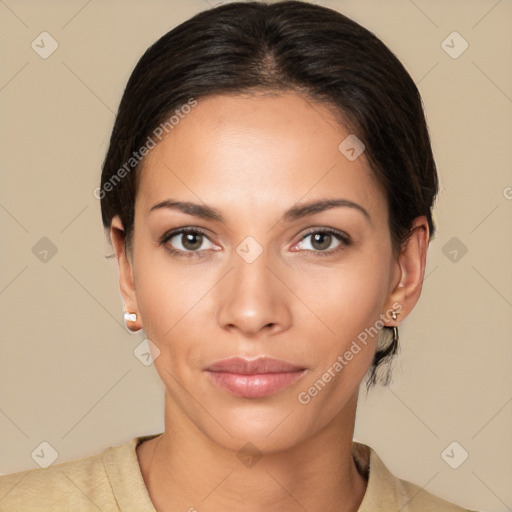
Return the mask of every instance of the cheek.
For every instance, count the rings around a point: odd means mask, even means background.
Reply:
[[[316,366],[310,378],[302,389],[304,403],[310,400],[322,405],[327,415],[335,413],[339,404],[343,404],[356,390],[371,365],[378,341],[380,316],[386,297],[389,268],[384,260],[373,258],[361,253],[350,262],[314,275],[302,281],[301,287],[297,294],[302,297],[308,297],[307,303],[310,309],[315,312],[315,318],[308,314],[303,324],[308,331],[307,338],[315,341]]]
[[[201,347],[204,348],[204,340],[210,329],[205,329],[204,319],[212,316],[210,311],[206,310],[208,303],[207,297],[215,282],[214,275],[204,271],[198,271],[199,267],[180,265],[171,262],[163,249],[152,247],[147,240],[138,246],[135,262],[135,286],[138,306],[143,322],[146,337],[154,343],[160,351],[159,357],[155,359],[155,366],[163,381],[169,381],[169,375],[180,377],[182,373],[201,366]]]
[[[204,292],[202,290],[206,285],[203,279],[194,274],[193,270],[183,271],[188,267],[175,263],[166,251],[155,243],[144,229],[141,227],[135,230],[134,245],[134,281],[138,308],[144,321],[144,329],[148,337],[152,336],[158,340],[167,334],[171,335],[180,322],[187,322],[187,314]]]
[[[310,376],[301,388],[297,399],[303,407],[312,404],[312,409],[306,407],[305,411],[317,410],[316,417],[319,424],[338,414],[343,407],[358,389],[373,360],[380,331],[374,326],[381,313],[382,299],[378,292],[382,278],[377,270],[361,274],[353,271],[333,273],[328,280],[315,282],[323,284],[322,294],[314,293],[310,307],[321,321],[313,320],[303,322],[308,330],[307,339],[314,340],[316,361]]]
[[[323,332],[333,338],[346,341],[356,337],[364,329],[374,324],[379,318],[386,298],[389,269],[383,261],[376,261],[360,253],[349,261],[345,262],[334,268],[326,268],[311,274],[306,278],[302,278],[297,293],[304,301],[311,311],[315,313]]]
[[[136,286],[137,302],[143,320],[145,333],[149,339],[153,338],[158,345],[163,345],[168,349],[173,339],[184,336],[191,339],[200,338],[200,325],[193,319],[200,315],[206,315],[200,300],[207,293],[211,286],[199,279],[186,279],[177,272],[170,274],[169,269],[165,272],[159,272],[154,268],[148,268],[140,273],[139,280]]]

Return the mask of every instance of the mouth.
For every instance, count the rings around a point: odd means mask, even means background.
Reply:
[[[250,360],[239,357],[235,357],[216,362],[205,369],[212,381],[222,389],[236,396],[247,398],[260,398],[272,395],[290,386],[295,382],[306,372],[306,368],[298,366],[282,360],[265,357]]]

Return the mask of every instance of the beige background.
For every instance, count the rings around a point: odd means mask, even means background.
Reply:
[[[104,259],[109,252],[101,226],[99,202],[93,197],[117,108],[126,80],[143,51],[160,36],[198,11],[210,7],[206,1],[48,1],[0,0],[0,31],[2,66],[0,78],[2,185],[0,195],[0,217],[2,237],[0,286],[1,328],[0,411],[0,474],[37,467],[30,454],[45,440],[59,453],[58,462],[89,455],[138,435],[160,432],[163,427],[163,390],[153,366],[145,367],[132,353],[144,336],[129,334],[124,327],[115,260]],[[498,511],[512,510],[512,272],[512,165],[512,5],[511,1],[327,0],[316,2],[340,10],[377,34],[403,61],[423,95],[442,187],[435,211],[439,232],[431,245],[424,289],[419,305],[401,327],[402,352],[391,388],[375,388],[366,400],[361,393],[355,439],[372,445],[395,475],[414,482],[440,496],[477,510]],[[42,31],[48,31],[60,46],[48,59],[42,59],[30,46]],[[454,60],[442,49],[441,42],[455,30],[470,44],[464,53]],[[455,440],[470,454],[468,460],[453,470],[440,455]],[[58,248],[42,262],[32,249],[45,236]]]

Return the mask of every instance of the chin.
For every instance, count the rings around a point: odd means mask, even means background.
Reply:
[[[272,404],[267,400],[258,404],[254,402],[241,405],[212,403],[211,411],[220,411],[212,419],[209,415],[196,424],[210,439],[226,449],[237,452],[247,443],[251,443],[261,452],[268,453],[287,450],[299,443],[308,435],[306,425],[310,422],[304,415],[306,411],[302,406],[298,407],[290,400],[288,404],[284,401],[276,401]],[[309,410],[308,417],[312,414]]]

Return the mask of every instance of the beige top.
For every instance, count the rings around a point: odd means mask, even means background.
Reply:
[[[140,470],[136,452],[137,445],[160,434],[134,438],[122,445],[109,448],[95,455],[53,465],[45,469],[38,468],[0,476],[0,511],[5,512],[60,512],[99,512],[156,512],[151,501]],[[357,466],[368,478],[367,490],[357,512],[472,512],[435,496],[414,484],[397,478],[390,473],[374,450],[369,446],[354,441],[352,451]]]

